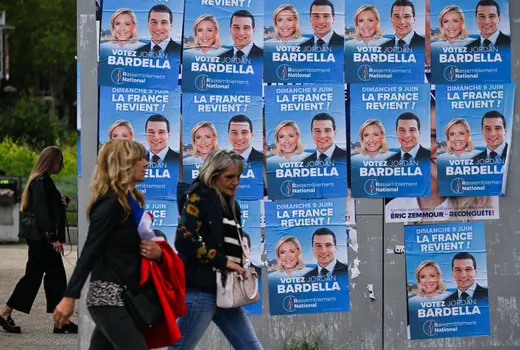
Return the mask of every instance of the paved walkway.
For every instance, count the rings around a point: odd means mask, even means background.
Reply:
[[[76,350],[78,347],[78,336],[71,334],[52,334],[53,323],[51,314],[46,313],[45,297],[42,285],[32,309],[30,316],[16,311],[13,312],[13,317],[17,324],[22,327],[22,334],[16,334],[6,333],[0,326],[0,349],[11,350],[30,350],[34,349],[43,350]],[[27,259],[27,246],[24,244],[0,244],[0,305],[4,305],[14,288],[19,279],[23,276]],[[70,245],[65,247],[65,254],[70,253],[68,256],[64,257],[64,265],[69,279],[73,269],[71,264],[75,264],[77,257],[76,246],[72,246],[72,253]],[[77,323],[77,314],[73,316],[72,321]]]

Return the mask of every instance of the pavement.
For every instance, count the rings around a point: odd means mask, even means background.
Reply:
[[[52,334],[53,326],[52,315],[46,313],[46,305],[43,282],[31,311],[30,315],[14,311],[12,316],[15,321],[22,329],[22,333],[18,334],[6,333],[0,326],[0,349],[5,350],[57,350],[74,350],[78,349],[78,340],[79,338],[77,334]],[[10,296],[20,278],[24,275],[25,267],[27,260],[27,245],[23,244],[0,244],[0,307],[3,307]],[[69,279],[77,259],[77,246],[66,245],[64,253],[68,256],[63,257],[64,265]],[[71,320],[77,324],[78,317],[77,311]]]

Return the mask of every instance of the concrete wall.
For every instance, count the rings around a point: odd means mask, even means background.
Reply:
[[[359,252],[349,251],[350,262],[357,257],[361,262],[359,268],[362,274],[351,282],[351,301],[352,309],[351,313],[271,317],[267,315],[252,317],[252,322],[265,349],[279,349],[287,337],[302,337],[321,332],[325,340],[324,349],[386,349],[390,350],[417,349],[488,349],[512,350],[520,348],[520,291],[520,227],[518,219],[520,211],[520,184],[515,182],[520,172],[520,163],[516,161],[520,147],[517,141],[520,137],[519,116],[515,114],[514,132],[507,196],[500,201],[502,219],[486,223],[488,277],[492,336],[488,337],[442,339],[427,341],[406,341],[406,297],[404,255],[385,254],[387,248],[394,248],[396,244],[404,245],[402,224],[384,224],[382,200],[356,200]],[[78,0],[78,55],[81,73],[81,104],[77,106],[82,115],[82,159],[83,176],[79,179],[79,213],[84,213],[89,196],[88,185],[89,177],[95,164],[97,132],[96,34],[94,1]],[[510,1],[511,29],[513,36],[512,59],[514,80],[520,73],[520,38],[514,35],[520,32],[520,1]],[[227,349],[231,348],[217,327],[210,327],[200,344],[199,349]],[[80,349],[88,349],[92,325],[82,301],[80,305]],[[87,224],[83,215],[79,215],[79,244],[83,244],[87,231]],[[366,284],[374,284],[376,301],[369,301]],[[520,110],[518,103],[514,110]],[[265,299],[264,310],[268,307]]]

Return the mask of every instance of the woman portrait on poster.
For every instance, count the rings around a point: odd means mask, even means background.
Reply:
[[[282,4],[275,9],[272,16],[273,20],[273,24],[274,32],[273,39],[285,43],[295,44],[299,44],[302,40],[302,32],[299,25],[299,15],[296,7],[290,4]]]
[[[360,146],[359,154],[354,155],[351,160],[385,160],[396,153],[394,152],[390,152],[386,139],[386,132],[383,123],[376,119],[368,119],[359,127],[359,135],[361,147]]]
[[[471,159],[481,152],[476,150],[472,141],[470,125],[464,118],[453,118],[446,126],[444,132],[446,139],[447,147],[446,145],[445,153],[440,154],[438,157],[439,160],[456,159]]]
[[[192,148],[191,155],[183,160],[183,165],[187,165],[202,164],[211,151],[219,149],[218,142],[218,133],[213,123],[208,121],[201,121],[193,127],[191,132]]]
[[[291,120],[284,120],[277,125],[274,132],[276,146],[273,151],[274,155],[268,158],[266,162],[272,163],[300,161],[308,157],[311,153],[304,152],[304,148],[301,139],[301,134],[300,129],[296,122]]]
[[[446,292],[446,288],[442,278],[442,272],[438,263],[432,260],[426,260],[421,262],[416,269],[415,274],[417,288],[414,293],[415,295],[409,299],[409,303],[414,303],[412,304],[428,301],[436,301],[443,300],[452,293]]]
[[[300,243],[296,237],[292,236],[283,236],[277,243],[275,247],[275,251],[277,259],[276,271],[269,274],[269,278],[278,278],[290,276],[292,277],[303,276],[312,270],[311,268],[306,268],[305,265],[302,254],[302,248]]]
[[[186,54],[199,55],[218,56],[227,50],[222,48],[222,43],[219,36],[219,25],[216,17],[210,14],[203,14],[195,20],[192,26],[194,38],[194,46],[185,51]]]
[[[134,130],[130,122],[126,120],[118,120],[112,123],[108,129],[108,140],[118,140],[125,139],[133,141],[135,136]]]
[[[346,42],[346,46],[350,47],[365,46],[380,46],[390,39],[383,37],[383,33],[380,24],[380,15],[376,7],[372,5],[364,5],[357,9],[354,15],[354,21],[355,33],[351,36],[353,39]]]
[[[475,39],[468,38],[468,33],[465,27],[465,17],[461,7],[454,5],[448,5],[440,12],[438,21],[440,28],[440,34],[437,41],[435,41],[431,44],[432,48],[450,46],[466,46]]]
[[[130,8],[120,8],[113,13],[110,19],[111,33],[109,40],[100,45],[100,50],[110,50],[114,49],[135,50],[145,44],[137,40],[139,39],[137,32],[137,19],[135,14]]]

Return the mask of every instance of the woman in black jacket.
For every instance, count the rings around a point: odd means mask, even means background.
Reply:
[[[177,321],[183,338],[168,349],[194,349],[212,320],[215,322],[235,349],[257,350],[262,348],[248,318],[242,308],[219,308],[216,304],[216,269],[228,269],[244,274],[245,270],[242,265],[242,249],[237,229],[241,229],[240,224],[241,220],[240,209],[235,199],[240,177],[244,169],[243,160],[239,155],[225,150],[219,150],[210,152],[203,165],[198,176],[185,196],[181,196],[178,201],[185,201],[175,238],[175,246],[185,266],[186,284],[187,290],[186,294],[187,314]]]
[[[63,296],[67,281],[61,254],[63,253],[63,242],[65,242],[65,209],[69,199],[59,193],[51,177],[52,174],[58,174],[63,167],[63,155],[59,148],[52,146],[44,149],[39,156],[37,161],[32,170],[22,195],[21,208],[22,220],[29,219],[30,225],[22,225],[19,235],[20,238],[24,238],[29,248],[25,274],[17,284],[10,298],[0,312],[0,325],[5,331],[13,333],[21,333],[21,328],[17,326],[11,317],[12,309],[29,314],[43,279],[47,303],[47,312],[52,313],[55,307]],[[77,333],[77,325],[70,322],[60,327],[55,325],[53,333]]]
[[[90,223],[86,240],[62,300],[56,308],[54,318],[58,324],[66,323],[74,311],[75,300],[80,298],[82,287],[91,273],[89,289],[86,299],[88,310],[96,326],[92,335],[90,349],[96,350],[111,349],[124,349],[141,350],[148,349],[143,335],[138,329],[124,306],[122,293],[124,285],[133,292],[139,291],[141,258],[160,259],[162,255],[161,248],[154,242],[141,239],[136,220],[131,208],[132,203],[144,207],[144,195],[134,186],[138,183],[144,181],[148,162],[145,158],[145,149],[140,143],[127,140],[108,141],[99,152],[97,167],[91,184],[92,196],[88,211]]]

